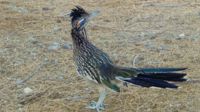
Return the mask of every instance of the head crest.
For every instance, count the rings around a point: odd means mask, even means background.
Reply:
[[[78,6],[75,7],[77,8],[72,9],[70,15],[70,16],[72,19],[72,21],[77,19],[85,15],[89,15],[88,14],[82,7]]]

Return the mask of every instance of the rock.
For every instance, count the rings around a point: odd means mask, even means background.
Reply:
[[[16,82],[17,85],[19,85],[23,83],[23,80],[19,79],[17,79]]]
[[[25,92],[23,93],[27,95],[33,93],[33,90],[31,88],[27,87],[25,88],[24,88],[23,92]]]
[[[68,42],[67,42],[63,44],[63,48],[66,49],[72,49],[72,44]]]
[[[178,40],[180,40],[185,38],[185,34],[183,33],[182,33],[178,35],[179,36],[175,38]]]
[[[56,42],[52,43],[52,44],[48,46],[48,50],[51,51],[58,50],[60,48],[60,44]]]
[[[179,34],[179,37],[185,37],[185,35],[186,34],[183,33]]]

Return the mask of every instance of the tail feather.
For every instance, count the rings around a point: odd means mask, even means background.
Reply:
[[[131,80],[124,80],[124,81],[137,85],[144,87],[152,87],[167,88],[175,88],[179,87],[175,85],[175,84],[167,82],[163,80],[156,79],[146,78],[138,77],[134,77],[136,78],[132,78]]]
[[[168,81],[177,81],[181,82],[182,81],[186,81],[186,79],[184,79],[184,75],[185,76],[188,74],[179,72],[186,69],[187,68],[141,68],[137,69],[133,68],[122,68],[118,71],[120,71],[117,75],[117,76],[121,76],[123,81],[138,85],[145,87],[150,87],[155,86],[153,87],[168,88],[175,88],[179,87],[177,86],[173,83],[169,83]]]
[[[155,72],[153,73],[158,72],[174,72],[186,70],[188,68],[139,68],[139,70],[142,70],[144,72],[149,72],[147,73]]]
[[[138,77],[143,77],[155,79],[158,79],[170,81],[185,81],[184,76],[186,76],[186,74],[184,73],[175,73],[171,72],[173,73],[167,72],[169,73],[166,72],[164,73],[147,73],[139,74]]]

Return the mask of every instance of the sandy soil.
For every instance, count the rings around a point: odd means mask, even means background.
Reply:
[[[87,28],[90,40],[97,46],[109,54],[115,63],[122,66],[151,67],[188,67],[187,73],[190,80],[187,82],[179,84],[181,88],[177,90],[151,89],[134,86],[123,87],[121,93],[110,93],[105,101],[107,105],[105,112],[198,112],[200,109],[200,43],[200,0],[109,0],[87,0],[87,2],[83,0],[1,0],[0,3],[0,94],[0,112],[95,112],[84,107],[92,100],[97,100],[98,96],[98,92],[95,88],[88,86],[84,80],[77,76],[72,59],[72,45],[70,33],[70,19],[67,15],[75,5],[80,5],[90,11],[99,9],[101,13],[98,17],[91,21]],[[132,63],[135,57],[135,64]]]

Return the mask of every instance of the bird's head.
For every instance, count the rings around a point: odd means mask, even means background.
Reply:
[[[90,13],[86,11],[81,7],[79,6],[75,6],[77,7],[72,9],[70,14],[72,27],[74,29],[81,30],[88,22],[90,20],[94,17],[99,13],[99,11],[95,11]]]

